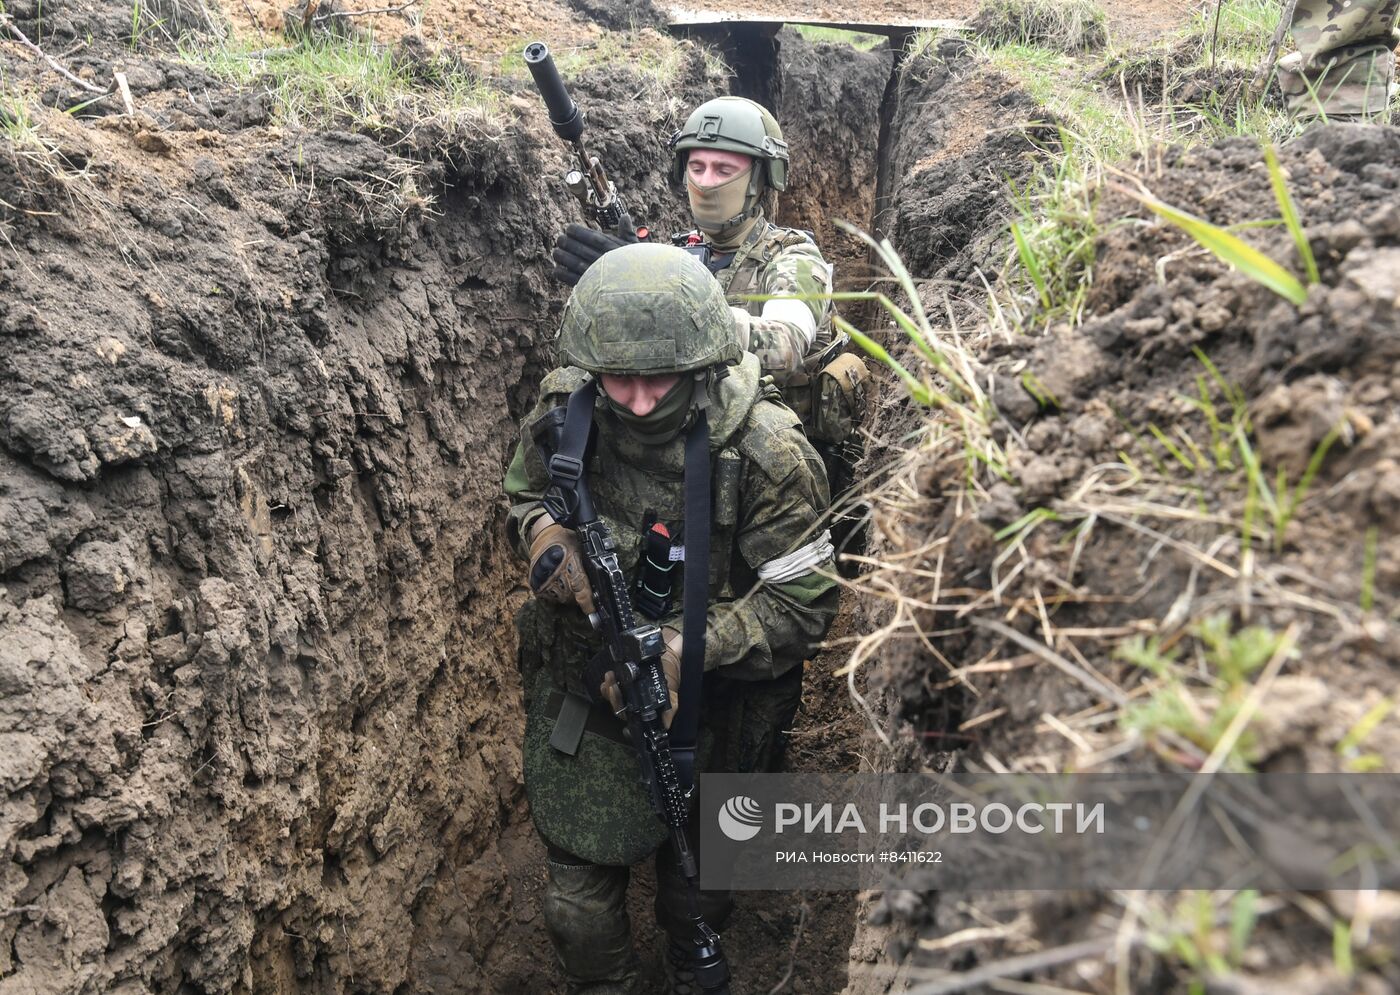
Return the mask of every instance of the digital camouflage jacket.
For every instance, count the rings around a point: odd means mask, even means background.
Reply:
[[[757,360],[748,355],[718,383],[710,410],[712,466],[711,600],[707,625],[705,667],[730,679],[756,681],[774,678],[802,662],[823,637],[837,607],[835,583],[815,572],[781,584],[758,583],[758,568],[816,539],[830,499],[822,462],[804,436],[796,416],[761,385]],[[612,530],[623,569],[633,578],[639,557],[645,512],[652,510],[677,535],[683,522],[683,437],[657,448],[634,441],[600,396],[595,416],[597,440],[588,465],[588,483],[597,508]],[[527,427],[544,412],[561,404],[588,375],[572,367],[551,372],[543,381],[540,400],[522,425],[522,435],[504,485],[512,502],[507,531],[518,556],[527,557],[529,528],[543,511],[538,501],[548,478]],[[538,661],[522,662],[549,667],[558,686],[578,692],[580,651],[600,645],[577,607],[539,606],[545,639]],[[677,579],[672,616],[661,622],[679,628],[682,593]]]

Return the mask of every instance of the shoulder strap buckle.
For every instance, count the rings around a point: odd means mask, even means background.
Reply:
[[[562,453],[556,453],[550,458],[549,469],[550,478],[553,483],[566,485],[575,484],[580,480],[583,474],[584,464],[582,460]]]

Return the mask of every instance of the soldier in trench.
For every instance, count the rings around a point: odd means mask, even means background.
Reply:
[[[773,379],[826,463],[834,493],[845,489],[857,451],[856,431],[865,408],[868,371],[860,357],[843,350],[845,337],[833,334],[831,300],[791,298],[832,293],[834,274],[809,232],[772,224],[764,209],[788,183],[789,152],[776,119],[765,107],[747,98],[726,95],[699,105],[672,139],[671,179],[676,184],[684,183],[696,229],[672,239],[703,262],[726,294],[740,347],[757,356],[763,373]],[[610,234],[572,223],[558,240],[553,253],[555,277],[572,286],[600,256],[636,238],[631,231]],[[750,300],[746,297],[788,295],[790,299]]]
[[[1291,116],[1302,123],[1317,120],[1386,123],[1393,86],[1397,14],[1400,10],[1400,0],[1299,0],[1294,10],[1290,28],[1298,50],[1279,60],[1277,76]]]
[[[668,991],[696,993],[685,887],[663,828],[637,781],[637,756],[623,735],[614,683],[588,666],[602,644],[587,618],[592,603],[576,535],[556,524],[540,502],[549,477],[528,426],[578,391],[592,407],[594,432],[583,462],[594,505],[610,528],[640,612],[662,627],[666,648],[662,662],[676,710],[683,661],[703,672],[699,705],[698,770],[748,772],[774,769],[800,698],[803,664],[823,638],[837,609],[838,589],[829,575],[834,551],[821,523],[830,499],[823,467],[793,414],[763,379],[757,357],[742,352],[724,293],[698,259],[676,247],[640,243],[610,252],[583,274],[566,306],[558,344],[562,366],[545,377],[504,483],[512,504],[507,529],[535,594],[517,616],[527,711],[524,769],[533,820],[549,851],[543,913],[571,995],[618,995],[638,991],[639,971],[624,904],[630,867],[656,850],[656,920],[667,936]],[[701,625],[683,625],[681,571],[659,568],[707,532],[710,570]],[[713,500],[699,519],[685,517],[687,442],[703,464],[707,451]],[[709,925],[721,929],[729,907],[728,896],[705,893],[700,906]]]

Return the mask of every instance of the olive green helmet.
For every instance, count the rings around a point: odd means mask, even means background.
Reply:
[[[786,190],[789,159],[788,148],[774,115],[757,102],[737,96],[724,96],[706,102],[693,111],[681,129],[673,134],[671,142],[673,153],[671,168],[672,183],[680,184],[683,178],[686,153],[694,149],[718,149],[740,153],[754,157],[767,186],[776,191]]]
[[[557,345],[561,364],[578,367],[595,374],[643,375],[685,372],[738,361],[742,355],[729,305],[717,281],[697,258],[679,247],[641,242],[607,252],[591,265],[579,281],[565,307]]]

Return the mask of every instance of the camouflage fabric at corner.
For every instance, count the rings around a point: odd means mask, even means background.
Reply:
[[[741,345],[758,357],[764,373],[772,375],[780,387],[803,368],[805,358],[819,351],[832,341],[831,321],[832,303],[828,300],[810,300],[801,302],[810,310],[817,330],[815,341],[809,346],[801,329],[789,321],[761,317],[765,301],[743,301],[745,295],[815,295],[832,293],[832,269],[813,240],[803,232],[778,226],[760,219],[757,230],[742,244],[729,264],[715,274],[730,304],[748,312],[747,342],[743,328],[740,333]]]
[[[801,664],[823,637],[837,608],[835,582],[813,571],[784,583],[758,583],[758,567],[813,540],[830,499],[822,463],[802,434],[797,417],[763,391],[757,358],[746,355],[714,389],[710,418],[715,517],[711,538],[710,606],[707,620],[702,730],[714,739],[710,770],[768,770],[782,746],[775,730],[790,721],[800,692]],[[683,522],[683,438],[659,447],[637,443],[601,397],[595,410],[597,440],[585,473],[596,507],[616,538],[620,563],[630,579],[635,576],[645,511],[653,508],[675,535]],[[527,688],[541,684],[590,697],[596,690],[583,686],[582,667],[600,645],[578,608],[530,601],[520,615],[520,663]],[[588,773],[599,780],[571,793],[568,826],[541,821],[537,811],[537,826],[548,840],[565,833],[588,850],[576,856],[597,863],[617,862],[620,854],[610,846],[586,847],[587,840],[626,832],[634,839],[642,829],[633,821],[639,811],[654,823],[632,766],[620,765],[610,774],[600,764]],[[521,440],[504,485],[513,503],[507,528],[518,555],[526,557],[529,525],[542,511],[538,503],[547,476],[527,427],[545,411],[560,404],[587,376],[578,369],[551,372],[542,385],[540,402],[523,423]],[[526,780],[533,799],[542,764],[526,756]],[[678,578],[668,623],[679,627],[683,592]],[[614,818],[628,825],[609,829]]]
[[[1300,121],[1323,117],[1332,120],[1383,120],[1387,113],[1394,72],[1395,21],[1400,10],[1400,0],[1299,0],[1290,27],[1298,50],[1278,61],[1278,78],[1291,114]]]

